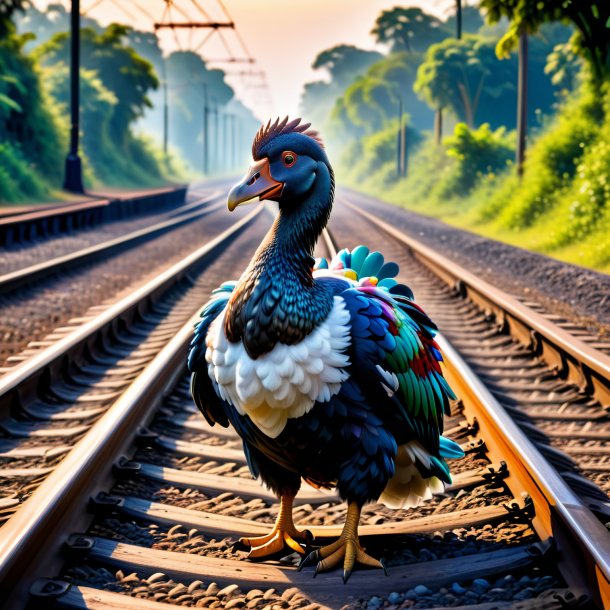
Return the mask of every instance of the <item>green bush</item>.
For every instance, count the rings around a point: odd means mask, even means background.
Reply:
[[[59,187],[63,174],[63,163],[66,141],[57,106],[44,89],[39,69],[34,60],[23,53],[23,48],[30,36],[17,36],[12,25],[0,43],[0,142],[13,144],[3,144],[4,170],[0,188],[0,198],[6,201],[20,200],[24,198],[43,196],[49,192],[49,185]],[[21,172],[32,175],[28,177]]]
[[[524,168],[524,175],[518,186],[510,195],[510,201],[506,201],[506,193],[501,189],[497,195],[500,201],[494,197],[481,209],[480,219],[487,220],[497,216],[499,224],[509,229],[521,229],[529,227],[555,207],[573,179],[587,144],[593,141],[598,131],[603,114],[599,98],[588,87],[584,87],[580,94],[566,101],[555,118],[535,141],[530,143]]]
[[[0,146],[0,201],[7,203],[39,198],[44,197],[50,190],[49,186],[33,169],[31,164],[17,147],[7,142],[2,142]]]
[[[442,186],[439,196],[467,195],[484,175],[496,174],[506,169],[514,154],[514,134],[507,134],[503,127],[492,132],[488,124],[483,124],[477,129],[470,129],[465,123],[458,123],[452,136],[445,138],[444,143],[447,155],[456,160],[451,171],[442,182]]]

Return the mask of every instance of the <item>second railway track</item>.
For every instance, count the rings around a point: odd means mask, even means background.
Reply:
[[[454,484],[445,493],[415,510],[394,512],[373,504],[364,510],[362,532],[371,553],[388,558],[389,578],[375,571],[356,573],[345,587],[338,574],[323,574],[314,581],[310,569],[297,572],[293,561],[251,564],[230,547],[237,535],[258,534],[273,521],[278,509],[273,497],[249,478],[237,437],[230,431],[208,427],[191,402],[184,367],[184,352],[191,335],[190,302],[206,300],[201,285],[172,324],[143,348],[140,341],[153,331],[136,326],[170,314],[168,305],[152,304],[149,309],[112,326],[112,330],[73,359],[73,364],[98,373],[118,370],[116,358],[133,358],[130,373],[120,372],[124,385],[104,384],[107,404],[80,439],[0,531],[0,597],[7,608],[74,608],[163,610],[173,606],[247,608],[352,607],[442,607],[464,605],[475,610],[491,610],[511,607],[556,609],[608,604],[609,533],[553,469],[545,456],[529,441],[486,387],[504,380],[521,394],[521,402],[503,401],[516,420],[523,402],[532,413],[544,413],[549,405],[535,393],[540,382],[560,383],[507,335],[499,332],[491,317],[458,293],[430,282],[430,275],[405,260],[404,250],[385,242],[382,251],[402,265],[403,279],[413,286],[417,297],[467,358],[490,365],[483,383],[448,343],[444,349],[451,380],[463,400],[454,404],[445,430],[466,449],[466,457],[455,465]],[[319,537],[337,536],[345,510],[335,496],[303,490],[295,517]],[[64,407],[72,398],[52,390],[53,375],[44,374],[9,402],[9,408],[20,408],[22,397],[34,397],[33,412],[41,408],[40,395]],[[224,279],[238,276],[244,258],[229,264],[227,253],[204,274],[206,291]],[[553,390],[566,399],[568,415],[596,406],[581,403],[585,396],[558,387]],[[340,246],[372,241],[358,238],[357,224],[332,232]],[[242,251],[251,252],[260,238],[259,231]],[[55,370],[64,376],[71,367],[55,363]],[[595,489],[585,478],[584,484],[592,500]],[[334,247],[327,234],[324,249]],[[101,365],[90,358],[103,354]],[[253,228],[239,238],[247,240]]]

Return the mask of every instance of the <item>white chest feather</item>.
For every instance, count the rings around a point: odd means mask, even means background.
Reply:
[[[232,404],[240,414],[247,414],[258,428],[271,438],[277,437],[285,427],[288,419],[300,417],[310,411],[316,401],[326,402],[339,391],[341,385],[349,376],[345,369],[350,364],[346,351],[350,342],[350,316],[341,297],[335,296],[333,307],[327,319],[301,341],[294,345],[277,344],[271,351],[254,360],[249,357],[241,341],[234,343],[229,342],[224,334],[223,325],[224,314],[219,315],[210,327],[206,340],[206,358],[210,378],[215,381],[215,388],[220,398]]]

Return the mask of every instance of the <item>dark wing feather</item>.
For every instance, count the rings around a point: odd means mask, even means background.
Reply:
[[[206,347],[206,337],[211,324],[223,311],[235,286],[235,282],[227,282],[213,292],[213,295],[201,312],[201,319],[196,325],[193,339],[190,345],[187,363],[188,370],[192,373],[191,380],[191,392],[195,403],[211,426],[218,423],[224,427],[228,427],[229,423],[222,401],[216,394],[211,380],[208,374],[207,364],[205,359]]]

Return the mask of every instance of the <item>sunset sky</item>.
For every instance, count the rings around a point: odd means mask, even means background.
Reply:
[[[260,118],[271,115],[297,114],[303,83],[323,78],[323,74],[314,72],[309,66],[320,51],[340,43],[346,43],[369,49],[376,47],[369,33],[378,14],[383,10],[400,4],[423,7],[429,12],[445,17],[453,8],[454,0],[412,0],[408,3],[386,0],[225,0],[225,6],[232,17],[245,45],[258,64],[254,69],[265,71],[269,94],[261,86],[261,77],[238,74],[227,77],[239,98],[251,107]],[[166,5],[164,0],[81,0],[82,10],[103,23],[118,21],[134,25],[140,29],[153,30],[153,19],[161,20]],[[172,21],[185,21],[187,16],[198,21],[205,20],[204,11],[211,20],[227,21],[217,0],[173,0]],[[163,48],[170,51],[176,48],[193,49],[200,45],[210,30],[180,31],[175,37],[168,29],[160,33]],[[218,34],[213,34],[199,50],[204,58],[220,59],[227,57],[227,50]],[[239,41],[233,32],[224,29],[226,42],[234,57],[244,57]],[[216,65],[228,72],[245,72],[248,65],[219,63]],[[55,0],[39,0],[34,3],[41,8]],[[166,11],[165,21],[170,17]]]

